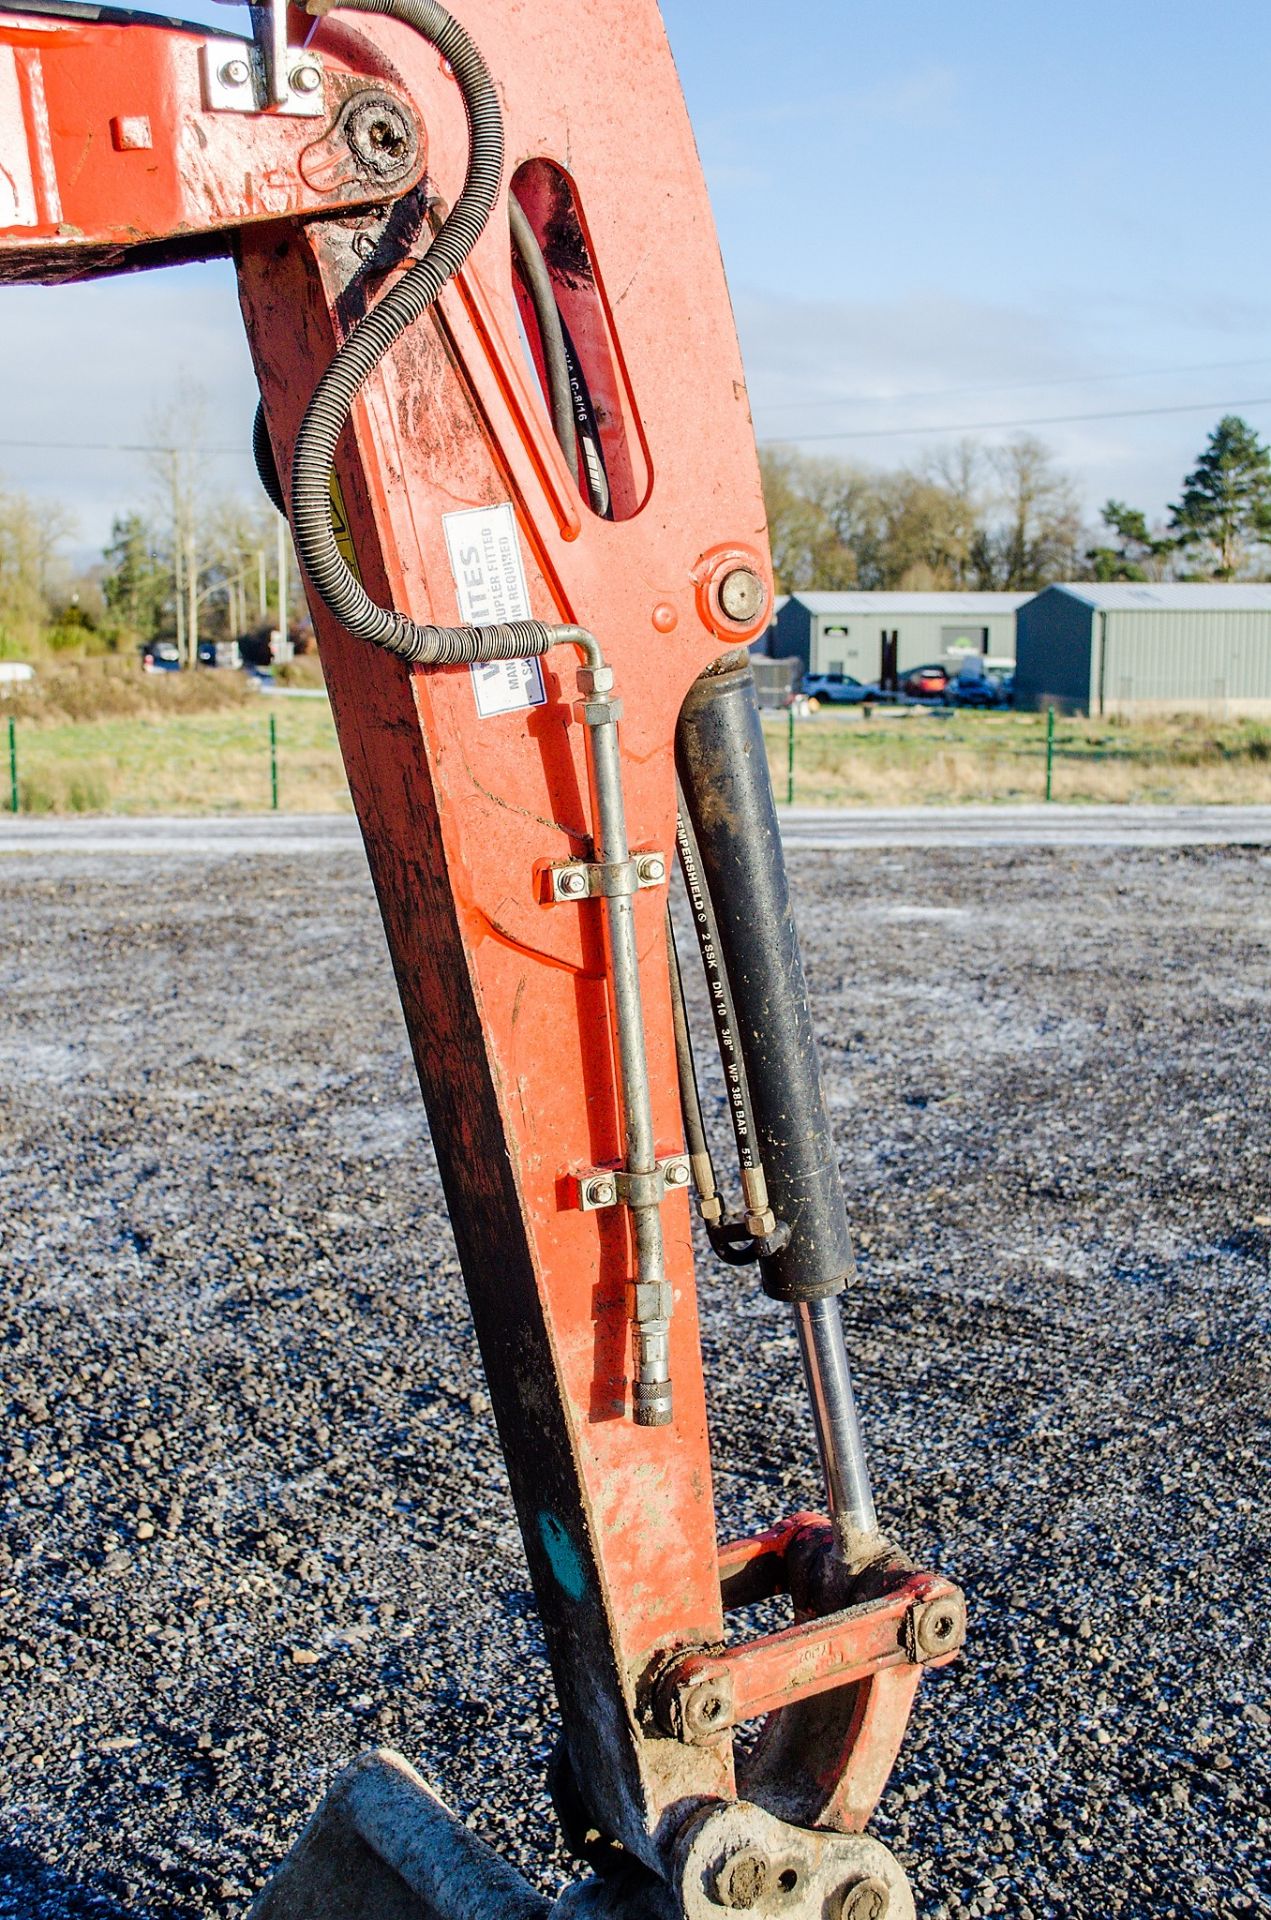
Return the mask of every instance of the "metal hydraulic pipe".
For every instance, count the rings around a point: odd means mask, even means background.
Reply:
[[[845,1558],[854,1559],[857,1543],[877,1534],[878,1529],[837,1296],[796,1303],[795,1314],[805,1375],[812,1407],[831,1521]]]
[[[590,685],[582,710],[589,737],[595,819],[595,860],[604,870],[628,872],[630,890],[605,892],[610,982],[622,1094],[628,1200],[636,1249],[633,1412],[637,1425],[668,1425],[672,1416],[672,1392],[669,1374],[671,1289],[666,1279],[655,1142],[634,915],[635,872],[628,843],[617,725],[621,705],[611,698],[612,672],[604,666],[590,669]]]

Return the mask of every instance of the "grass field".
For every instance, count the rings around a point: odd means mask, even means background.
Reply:
[[[277,727],[278,807],[289,812],[351,811],[330,710],[325,701],[255,698],[236,709],[17,725],[19,811],[27,813],[115,813],[120,814],[259,813],[272,805],[270,717]],[[6,765],[5,800],[11,802]]]
[[[19,813],[257,813],[272,805],[270,719],[277,730],[278,807],[287,812],[343,812],[351,807],[330,713],[325,700],[261,697],[230,673],[141,677],[130,663],[118,662],[43,677],[39,688],[0,702],[0,808],[12,806],[7,740],[13,720]],[[1041,801],[1046,792],[1046,716],[883,707],[866,718],[862,710],[822,711],[794,723],[794,769],[791,795],[787,717],[765,715],[765,733],[777,798],[803,805],[916,805]],[[1056,722],[1050,797],[1059,802],[1271,804],[1271,728],[1262,723],[1180,716],[1133,723],[1062,718]],[[321,685],[316,659],[296,663],[292,677]]]
[[[866,718],[863,710],[819,712],[793,726],[793,793],[789,774],[790,732],[786,714],[765,715],[765,735],[777,798],[803,805],[924,805],[1042,801],[1046,796],[1046,715],[886,707]],[[1271,804],[1271,726],[1250,721],[1218,721],[1196,715],[1128,722],[1056,718],[1050,798],[1063,803]]]

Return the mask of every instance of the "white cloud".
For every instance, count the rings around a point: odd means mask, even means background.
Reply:
[[[92,446],[118,447],[151,439],[156,414],[179,403],[195,387],[206,397],[203,437],[210,445],[241,450],[210,460],[212,486],[229,491],[254,484],[249,437],[256,391],[230,264],[220,262],[59,287],[0,287],[0,484],[64,502],[74,511],[84,546],[98,548],[108,535],[113,512],[144,499],[151,484],[145,458],[124,452],[85,450]],[[3,443],[34,441],[34,447]]]
[[[758,435],[861,463],[892,466],[948,440],[936,429],[970,427],[988,443],[1025,429],[1038,432],[1074,475],[1092,518],[1110,494],[1126,498],[1155,514],[1164,510],[1227,400],[1271,393],[1271,356],[1258,366],[1251,334],[1207,330],[1199,317],[1143,352],[1121,312],[1112,317],[1092,297],[1071,293],[1031,305],[969,300],[931,293],[893,300],[812,300],[741,290],[734,299]],[[1246,408],[1255,428],[1271,434],[1271,405]],[[1198,412],[1127,415],[1131,412],[1192,403],[1208,403]],[[1199,370],[1207,362],[1235,358],[1248,349],[1251,365]],[[1117,413],[1121,418],[1061,420],[1055,416]]]

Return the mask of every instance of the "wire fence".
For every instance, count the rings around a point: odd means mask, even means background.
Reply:
[[[766,713],[765,727],[774,786],[783,804],[930,804],[979,801],[1054,802],[1116,801],[1271,802],[1271,726],[1252,718],[1216,721],[1188,713],[1131,722],[1057,713],[988,712],[915,706]]]
[[[325,701],[298,713],[288,700],[289,712],[219,711],[172,716],[134,716],[48,723],[4,717],[5,801],[10,814],[85,813],[211,813],[348,810],[350,803],[333,723]]]
[[[1044,759],[1044,801],[1053,801],[1053,784],[1054,762],[1057,753],[1088,760],[1108,758],[1106,750],[1070,745],[1056,744],[1055,710],[1051,708],[1046,711],[1045,738],[1040,752]],[[800,723],[796,716],[796,709],[792,706],[787,709],[785,778],[785,805],[796,804],[797,753],[796,745]],[[1036,760],[1039,750],[1035,744],[1008,746],[1002,750],[1009,754]],[[978,742],[972,750],[981,751]]]
[[[793,709],[763,716],[776,796],[787,805],[897,805],[984,802],[1165,801],[1271,803],[1271,726],[1250,722],[1208,727],[1184,721],[1168,727],[1101,725],[1080,717],[893,709],[869,716],[823,710],[804,718]],[[286,701],[264,713],[251,702],[232,710],[47,722],[4,716],[9,813],[229,813],[349,811],[351,805],[330,709],[321,697]]]

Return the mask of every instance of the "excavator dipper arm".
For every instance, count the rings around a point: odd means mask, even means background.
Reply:
[[[568,1834],[604,1870],[559,1900],[560,1914],[755,1912],[852,1920],[913,1912],[903,1873],[882,1846],[859,1836],[888,1778],[922,1668],[955,1657],[965,1621],[958,1589],[911,1566],[877,1531],[836,1304],[852,1263],[745,649],[770,618],[771,569],[746,391],[707,196],[655,0],[464,0],[461,26],[431,0],[358,0],[320,17],[257,8],[251,42],[103,7],[29,3],[0,10],[0,280],[62,281],[232,251],[262,402],[257,455],[304,559],[323,668],[423,1092],[562,1709],[559,1798]],[[796,1314],[826,1478],[829,1518],[803,1515],[717,1549],[693,1268],[690,1186],[713,1241]],[[538,1897],[446,1815],[402,1760],[380,1754],[351,1768],[258,1905],[261,1916],[547,1912]],[[696,1108],[665,905],[679,849],[737,1126],[742,1208],[727,1218]],[[782,1592],[792,1596],[792,1624],[775,1634],[730,1641],[724,1610]],[[762,1736],[734,1760],[734,1729],[763,1717]]]

